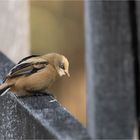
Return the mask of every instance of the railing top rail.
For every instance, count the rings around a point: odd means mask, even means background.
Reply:
[[[12,94],[8,93],[0,98],[0,108],[1,112],[0,117],[0,138],[17,138],[15,139],[22,138],[46,138],[66,140],[73,139],[90,139],[90,137],[87,132],[86,128],[83,127],[65,108],[56,101],[52,102],[49,101],[52,100],[52,97],[44,95],[42,96],[35,96],[20,98],[16,97]],[[0,54],[0,79],[2,80],[10,68],[14,65],[6,56],[1,53]]]

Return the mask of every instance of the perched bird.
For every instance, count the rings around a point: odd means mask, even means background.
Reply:
[[[42,92],[47,91],[57,78],[62,76],[65,75],[70,76],[69,71],[69,63],[66,57],[62,55],[55,53],[49,53],[51,54],[40,55],[42,56],[36,55],[29,56],[24,58],[20,61],[11,69],[3,82],[0,86],[0,95],[3,95],[4,92],[5,94],[7,90],[9,90],[13,92],[18,96],[23,96],[30,95],[34,92]]]

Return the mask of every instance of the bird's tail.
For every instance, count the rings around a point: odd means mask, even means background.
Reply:
[[[9,85],[6,83],[2,83],[0,86],[0,96],[2,96],[10,90],[10,87],[13,85]]]

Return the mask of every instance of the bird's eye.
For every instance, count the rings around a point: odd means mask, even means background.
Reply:
[[[64,70],[65,68],[63,63],[60,63],[59,67]]]

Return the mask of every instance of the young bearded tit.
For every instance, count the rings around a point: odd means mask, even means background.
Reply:
[[[18,96],[23,96],[30,95],[35,92],[42,92],[47,91],[57,78],[62,76],[65,75],[70,76],[69,71],[69,63],[66,57],[62,55],[55,53],[49,53],[51,54],[46,54],[41,56],[37,55],[27,56],[29,57],[24,58],[15,65],[10,71],[3,82],[0,86],[0,95],[2,95],[6,93],[9,90],[13,92]]]

